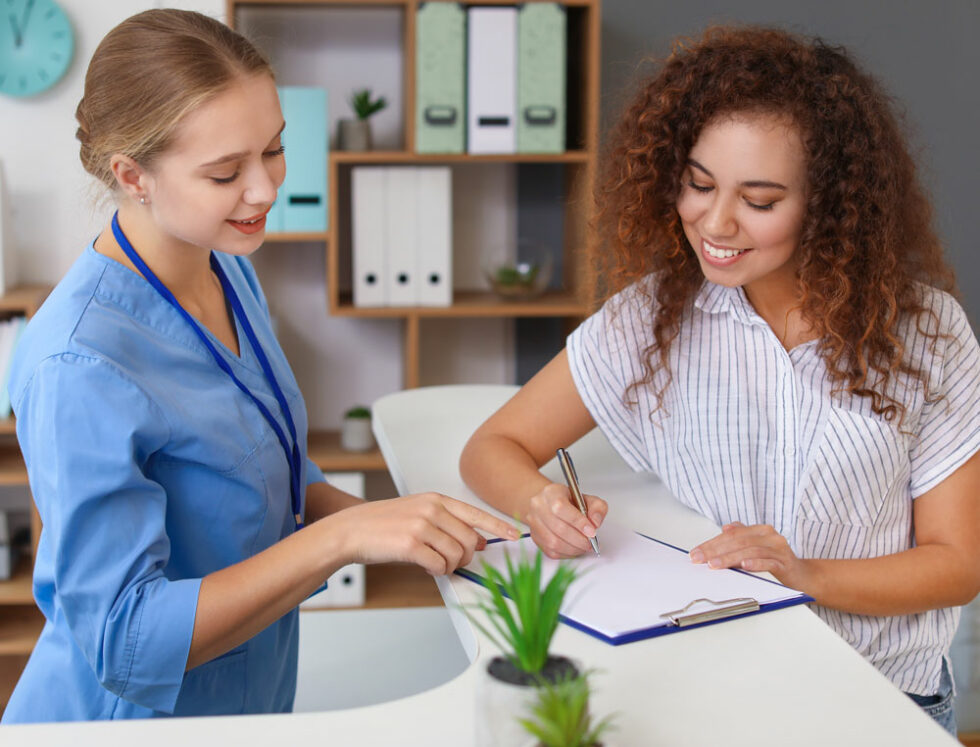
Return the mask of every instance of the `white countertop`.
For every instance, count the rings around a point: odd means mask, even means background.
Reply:
[[[591,709],[598,716],[616,712],[616,728],[605,740],[607,747],[737,745],[889,745],[956,745],[955,741],[804,606],[795,607],[615,647],[560,624],[551,649],[597,669]],[[461,675],[427,691],[385,703],[343,710],[279,715],[0,727],[0,743],[82,747],[137,743],[142,747],[228,743],[240,745],[464,745],[473,744],[476,669],[497,653],[457,609],[485,592],[479,586],[456,575],[437,579],[462,645],[472,663]],[[384,397],[374,405],[375,431],[400,492],[435,490],[482,505],[463,485],[456,468],[461,447],[473,429],[515,391],[513,387],[461,386],[413,390]],[[678,504],[655,478],[630,472],[601,436],[594,432],[572,449],[584,490],[605,496],[617,521],[686,549],[718,531],[710,522]]]

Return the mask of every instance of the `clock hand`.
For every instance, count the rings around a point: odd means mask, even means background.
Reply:
[[[17,22],[14,16],[8,14],[8,19],[12,28],[14,36],[15,46],[17,48],[21,47],[22,41],[22,35],[20,30],[18,27]]]
[[[20,25],[21,35],[26,30],[28,21],[30,17],[33,6],[36,0],[27,0],[24,8],[23,17]]]

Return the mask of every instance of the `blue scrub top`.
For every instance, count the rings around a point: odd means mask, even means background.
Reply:
[[[185,673],[202,576],[255,555],[296,530],[291,509],[289,467],[277,437],[254,403],[231,382],[184,319],[141,276],[95,251],[91,243],[29,324],[18,347],[10,376],[10,393],[17,419],[17,434],[43,525],[34,571],[34,595],[47,623],[3,715],[3,723],[289,711],[295,694],[298,634],[296,609],[227,654]],[[324,479],[320,470],[306,459],[307,413],[299,388],[270,326],[268,308],[251,264],[244,258],[217,254],[270,362],[294,418],[304,465],[301,485]],[[281,409],[237,320],[240,358],[205,331],[237,375],[287,430]]]

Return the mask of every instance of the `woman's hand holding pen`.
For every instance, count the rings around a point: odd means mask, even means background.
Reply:
[[[736,568],[753,572],[770,572],[780,583],[795,589],[808,592],[812,581],[808,562],[795,555],[786,539],[770,525],[755,525],[747,526],[739,522],[724,525],[721,534],[693,548],[690,553],[693,563],[707,563],[711,568]]]
[[[607,514],[608,506],[604,500],[592,495],[583,495],[588,509],[588,518],[574,505],[570,491],[565,485],[550,482],[539,492],[531,497],[526,514],[522,518],[529,526],[532,539],[549,558],[573,558],[593,551],[588,537],[593,537]]]
[[[351,562],[365,563],[404,562],[417,564],[433,575],[443,575],[469,563],[475,551],[484,547],[487,541],[475,529],[481,529],[498,537],[515,540],[520,537],[517,528],[498,518],[473,506],[437,493],[424,493],[385,500],[365,502],[337,512],[324,520],[333,525],[344,556]]]

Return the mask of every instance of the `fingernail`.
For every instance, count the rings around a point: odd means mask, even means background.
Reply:
[[[705,555],[701,550],[697,548],[691,551],[690,556],[691,560],[695,563],[700,563],[704,562]]]
[[[715,568],[719,568],[721,565],[720,561],[717,559],[711,559],[708,563],[708,567],[715,569]]]
[[[591,524],[584,526],[583,532],[586,536],[591,538],[595,536],[596,532],[595,528]]]
[[[511,527],[508,533],[510,539],[515,540],[519,539],[521,535],[519,530],[517,528]]]

